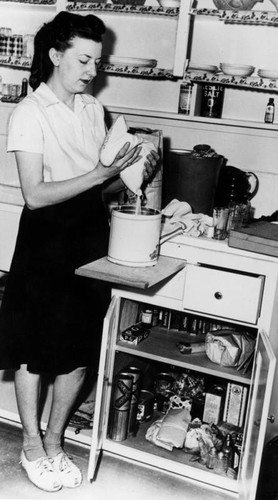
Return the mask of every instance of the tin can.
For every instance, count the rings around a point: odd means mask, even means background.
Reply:
[[[221,118],[223,105],[224,95],[224,86],[217,84],[204,84],[203,87],[202,93],[201,108],[200,115],[206,117],[217,118]]]
[[[133,366],[129,366],[125,371],[133,378],[132,385],[132,389],[130,407],[128,425],[128,435],[135,435],[137,428],[137,415],[139,399],[140,391],[141,377],[142,373],[139,368]]]
[[[170,390],[166,390],[161,393],[156,395],[157,411],[164,413],[166,413],[168,410],[170,406],[170,399],[173,395],[174,397],[174,392]]]
[[[146,325],[151,326],[152,324],[153,313],[151,309],[145,309],[142,311],[141,318],[142,323]]]
[[[162,393],[166,391],[167,390],[171,390],[174,382],[174,378],[168,373],[160,373],[156,376],[155,383],[155,390],[157,394]]]
[[[190,110],[192,91],[192,84],[186,83],[182,83],[180,86],[179,105],[178,112],[181,113],[188,115],[190,114]]]
[[[142,422],[150,420],[153,414],[154,402],[154,397],[153,393],[147,390],[141,390],[140,393],[138,407],[137,417],[137,421]]]
[[[129,416],[131,400],[133,377],[128,373],[119,373],[116,379],[113,396],[113,404],[112,423],[110,431],[110,436],[112,440],[117,441],[124,441],[127,437]]]

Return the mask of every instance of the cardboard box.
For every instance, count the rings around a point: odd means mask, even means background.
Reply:
[[[242,427],[246,408],[247,400],[247,388],[239,384],[232,383],[228,383],[225,404],[223,417],[223,421],[238,427]]]
[[[137,345],[138,344],[148,337],[149,335],[150,330],[140,322],[133,325],[128,328],[121,333],[120,338],[121,340],[131,344]]]
[[[276,257],[278,257],[278,225],[270,222],[262,221],[256,221],[245,227],[241,227],[235,230],[231,230],[228,241],[228,245],[231,247]]]

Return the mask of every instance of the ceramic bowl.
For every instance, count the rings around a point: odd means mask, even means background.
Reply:
[[[157,0],[160,6],[164,8],[175,8],[180,7],[180,0]]]
[[[220,63],[220,68],[223,73],[230,76],[249,76],[254,72],[255,68],[254,66],[246,65],[240,65],[224,63]]]
[[[145,1],[146,0],[111,0],[113,4],[130,5],[136,5],[140,6],[144,5]]]
[[[218,10],[251,10],[256,3],[261,2],[264,0],[213,0],[214,3]]]
[[[258,69],[258,76],[260,76],[262,78],[278,79],[278,70],[268,69]]]

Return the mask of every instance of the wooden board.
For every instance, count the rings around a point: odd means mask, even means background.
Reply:
[[[130,267],[117,264],[111,262],[105,257],[87,264],[76,269],[76,274],[82,276],[97,279],[135,288],[145,289],[157,284],[185,267],[186,262],[184,260],[161,256],[160,256],[155,266],[147,267]]]
[[[265,221],[259,221],[252,223],[246,227],[242,227],[231,231],[228,240],[228,245],[232,247],[263,254],[278,257],[278,225]]]

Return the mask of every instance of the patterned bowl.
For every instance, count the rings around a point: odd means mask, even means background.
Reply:
[[[214,3],[218,10],[251,10],[255,4],[259,2],[263,2],[265,0],[213,0]]]

